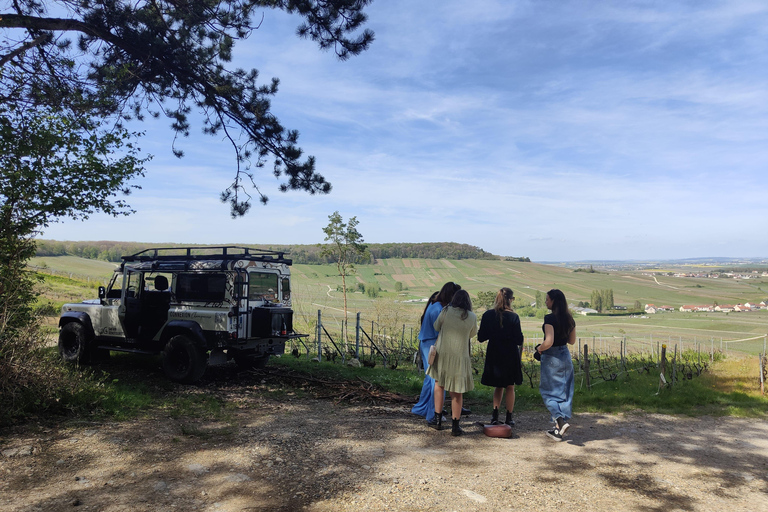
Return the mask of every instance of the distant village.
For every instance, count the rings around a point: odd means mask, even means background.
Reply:
[[[645,313],[650,314],[679,310],[681,312],[749,312],[768,308],[765,301],[758,303],[731,304],[697,305],[683,305],[678,308],[670,306],[657,306],[650,304],[645,304]],[[723,272],[702,273],[700,272],[694,273],[686,272],[668,273],[666,274],[673,277],[688,278],[700,278],[719,279],[728,278],[742,280],[747,280],[761,278],[768,278],[768,271],[761,271],[753,270],[746,272]],[[654,276],[660,275],[657,272],[653,273],[644,272],[643,275]]]
[[[749,312],[764,309],[768,309],[768,306],[764,300],[758,304],[746,302],[748,303],[733,305],[683,305],[677,308],[680,312]],[[645,304],[645,313],[650,314],[671,311],[675,311],[676,308],[671,306],[656,306],[653,304]]]
[[[661,275],[684,278],[700,278],[719,279],[728,278],[740,280],[746,280],[762,278],[768,278],[768,271],[763,271],[753,270],[746,272],[729,272],[721,271],[708,273],[704,272],[689,273],[683,272],[679,272],[675,273],[671,272],[666,272],[662,273],[658,272],[643,272],[643,275],[653,277]]]

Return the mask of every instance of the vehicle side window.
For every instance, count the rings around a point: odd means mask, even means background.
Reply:
[[[282,298],[285,302],[286,301],[290,299],[290,280],[286,277],[285,276],[282,280]]]
[[[127,276],[128,279],[126,287],[126,298],[132,298],[137,296],[137,292],[140,288],[140,282],[141,274],[133,272],[129,272]]]
[[[249,275],[250,282],[249,289],[249,300],[259,300],[272,301],[276,300],[278,291],[278,275],[273,273],[261,273],[251,272]]]
[[[117,278],[120,277],[121,279],[121,274],[113,274],[113,275],[108,286],[108,290],[106,294],[106,299],[120,299],[122,295],[122,291],[121,286],[122,280]]]
[[[213,302],[221,302],[225,300],[226,278],[226,274],[178,274],[175,293],[177,300],[182,301]]]

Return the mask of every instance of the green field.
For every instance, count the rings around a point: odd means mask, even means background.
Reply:
[[[684,278],[652,275],[647,271],[576,272],[564,267],[516,261],[474,260],[386,259],[371,265],[358,265],[356,274],[347,277],[347,288],[354,288],[359,283],[382,288],[380,295],[374,299],[361,292],[348,293],[350,324],[355,322],[355,313],[361,312],[362,322],[376,330],[402,334],[404,325],[407,339],[415,335],[424,303],[404,301],[424,299],[447,281],[456,281],[474,297],[479,291],[495,291],[504,286],[512,287],[516,296],[534,302],[537,291],[545,292],[552,288],[562,289],[571,304],[589,300],[593,290],[613,289],[615,304],[631,307],[636,301],[676,307],[685,304],[735,304],[768,299],[768,279],[751,280]],[[578,337],[594,346],[614,350],[622,337],[628,339],[628,349],[650,348],[660,343],[681,344],[681,349],[699,346],[706,350],[722,348],[756,354],[761,352],[768,327],[768,310],[747,313],[682,313],[678,311],[639,316],[576,316]],[[343,294],[336,289],[342,283],[334,265],[293,265],[293,295],[297,328],[313,333],[318,310],[322,311],[324,325],[330,330],[337,330],[343,318]],[[31,263],[81,280],[86,279],[101,284],[106,282],[114,268],[114,263],[67,256],[34,258]],[[533,341],[541,332],[541,318],[522,318],[526,339]],[[95,296],[92,288],[82,288],[83,299]],[[78,292],[70,290],[67,296],[74,301]],[[402,282],[403,290],[395,293],[395,284]]]
[[[59,256],[55,257],[37,257],[30,259],[29,266],[45,269],[49,269],[59,275],[63,275],[83,280],[93,280],[98,282],[103,285],[107,283],[117,265],[114,263],[98,260],[87,259],[74,256]]]

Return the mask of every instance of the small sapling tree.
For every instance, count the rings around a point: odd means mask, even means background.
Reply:
[[[337,266],[338,272],[342,279],[342,286],[344,306],[344,322],[342,333],[344,348],[344,353],[347,353],[347,295],[346,276],[355,273],[355,263],[367,256],[367,247],[364,243],[363,236],[357,229],[358,222],[354,215],[345,223],[339,212],[335,212],[329,216],[329,224],[323,228],[325,235],[325,241],[329,243],[322,249],[322,255],[333,259]]]

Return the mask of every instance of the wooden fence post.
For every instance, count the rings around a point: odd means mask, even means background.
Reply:
[[[322,329],[321,310],[318,309],[317,326],[316,340],[317,344],[318,357],[318,361],[322,361],[321,335]]]
[[[661,384],[667,384],[665,375],[666,369],[666,353],[667,345],[663,343],[661,347],[660,364],[660,378]]]
[[[591,390],[591,385],[589,365],[589,356],[588,345],[584,343],[584,366],[586,377],[587,388]]]
[[[678,348],[676,343],[675,347],[673,359],[672,364],[672,385],[674,386],[676,383],[676,368],[677,366]]]
[[[355,341],[355,358],[359,360],[360,358],[360,321],[361,313],[357,311],[356,318]]]

